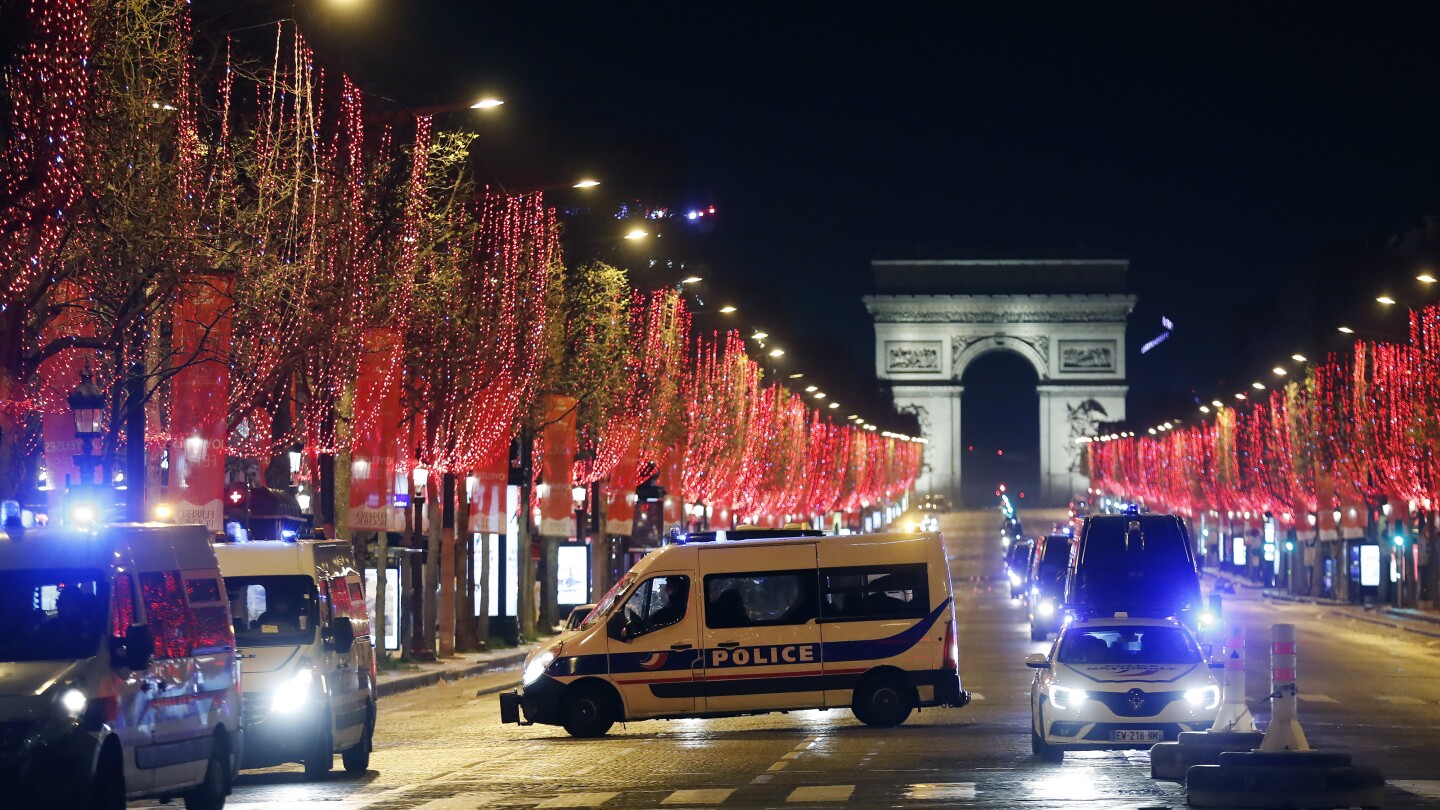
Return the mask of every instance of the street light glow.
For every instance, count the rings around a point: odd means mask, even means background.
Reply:
[[[690,276],[680,281],[681,284],[693,284],[702,281],[702,278],[697,276]]]
[[[642,239],[648,236],[648,233],[642,229],[636,228],[625,234],[624,239],[631,240]]]
[[[812,393],[818,390],[818,386],[810,385],[805,388],[807,393]]]
[[[1266,386],[1262,383],[1258,381],[1254,382],[1250,386],[1256,390],[1264,390]]]
[[[804,373],[796,373],[789,375],[789,379],[799,379],[804,377]]]
[[[751,338],[755,340],[763,340],[769,336],[768,333],[761,331],[757,331],[752,334]]]
[[[1429,273],[1422,273],[1416,277],[1418,281],[1428,284],[1436,283],[1437,278]]]
[[[723,314],[730,314],[736,312],[737,310],[736,306],[727,305],[719,309],[719,312]]]
[[[581,179],[573,185],[573,188],[580,189],[592,188],[601,184],[598,180],[590,179]]]
[[[1222,401],[1218,399],[1212,401],[1211,405],[1217,409],[1223,407]]]
[[[1282,367],[1278,366],[1274,368],[1273,367],[1272,372],[1278,376],[1284,376],[1288,373],[1286,369]]]
[[[503,100],[491,97],[487,97],[481,99],[471,106],[471,109],[477,109],[482,110],[495,108],[504,104]]]
[[[1307,359],[1304,355],[1296,353],[1291,356],[1294,361],[1302,363],[1307,362]]]
[[[1238,393],[1238,392],[1234,395],[1237,400],[1241,401],[1245,401],[1248,397],[1243,393]]]
[[[784,355],[785,353],[783,349],[775,348],[768,354],[772,357],[779,357]]]
[[[839,403],[837,402],[831,402],[828,407],[831,409],[835,409],[839,408]]]
[[[1206,405],[1199,406],[1199,411],[1202,413],[1210,413],[1210,407]]]
[[[1338,331],[1344,334],[1353,334],[1354,330],[1347,326],[1338,326]]]
[[[1394,299],[1388,296],[1383,295],[1376,298],[1376,301],[1381,304],[1389,306],[1396,303]]]
[[[818,391],[813,394],[816,399],[823,399],[827,396],[825,392]]]

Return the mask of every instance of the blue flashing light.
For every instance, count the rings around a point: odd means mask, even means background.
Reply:
[[[1293,541],[1289,541],[1287,540],[1285,544],[1285,550],[1288,552],[1293,552],[1294,548],[1294,544]]]

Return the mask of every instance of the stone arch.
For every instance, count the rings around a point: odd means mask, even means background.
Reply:
[[[990,335],[958,337],[955,339],[951,367],[952,379],[959,381],[963,379],[966,370],[973,361],[984,355],[999,351],[1007,351],[1018,355],[1025,359],[1034,369],[1040,382],[1044,384],[1049,378],[1048,358],[1034,345],[1035,338],[1023,338],[1002,333],[995,333]]]
[[[920,492],[944,492],[959,501],[962,462],[960,424],[964,374],[975,359],[995,351],[1010,351],[1022,357],[1036,372],[1040,409],[1042,503],[1060,505],[1087,486],[1074,437],[1093,430],[1096,422],[1124,420],[1126,391],[1125,348],[1126,321],[1136,302],[1126,291],[1128,261],[1121,259],[886,260],[872,262],[876,292],[864,301],[875,323],[877,378],[890,382],[896,406],[922,415],[922,433],[929,441],[925,449],[925,470],[916,486]]]

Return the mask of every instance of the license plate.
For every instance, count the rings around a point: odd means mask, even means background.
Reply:
[[[1162,730],[1114,730],[1112,734],[1112,742],[1162,742],[1165,738]]]

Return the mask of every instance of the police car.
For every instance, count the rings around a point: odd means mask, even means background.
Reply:
[[[1206,730],[1213,722],[1221,703],[1221,690],[1191,630],[1171,618],[1139,618],[1120,613],[1107,618],[1074,618],[1063,627],[1049,655],[1035,654],[1026,658],[1026,665],[1037,670],[1031,687],[1032,752],[1048,761],[1061,761],[1066,750],[1148,748],[1161,741],[1177,741],[1179,732]]]
[[[500,694],[502,722],[554,723],[578,738],[604,735],[615,722],[641,719],[726,716],[806,709],[849,708],[864,723],[882,728],[900,724],[918,707],[963,706],[970,700],[959,681],[957,632],[949,572],[940,534],[895,533],[878,535],[723,538],[663,546],[637,563],[575,630],[563,633],[526,658],[521,691]]]

